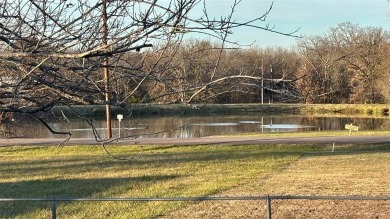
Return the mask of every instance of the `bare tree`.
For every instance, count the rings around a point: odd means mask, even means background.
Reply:
[[[307,80],[298,83],[298,88],[307,97],[305,102],[328,103],[379,103],[383,101],[383,96],[380,91],[378,85],[383,75],[387,75],[385,70],[382,67],[387,61],[386,49],[389,44],[387,32],[380,28],[370,27],[365,28],[349,23],[341,23],[336,28],[332,28],[326,35],[306,38],[300,42],[301,52],[303,62],[298,73],[307,75]]]
[[[157,57],[161,57],[159,65],[154,69],[160,69],[161,74],[157,75],[160,80],[150,84],[149,88],[142,90],[150,91],[141,98],[144,101],[148,102],[152,100],[165,103],[240,103],[260,101],[261,81],[264,81],[264,88],[269,99],[274,93],[277,100],[284,98],[291,101],[296,95],[292,81],[294,80],[296,70],[299,62],[295,52],[281,49],[263,49],[255,48],[241,49],[234,47],[223,47],[223,45],[206,41],[191,40],[179,45],[169,47],[169,51],[160,49],[151,53],[156,54],[161,54]]]
[[[218,19],[208,16],[206,0],[171,0],[167,1],[147,0],[128,1],[116,0],[89,1],[85,0],[3,0],[0,4],[0,70],[1,74],[0,87],[1,114],[12,112],[30,115],[47,125],[39,113],[50,110],[54,105],[88,104],[104,104],[108,105],[125,103],[135,96],[144,83],[157,83],[163,80],[158,74],[166,69],[156,69],[157,65],[167,53],[168,47],[161,48],[162,53],[154,54],[148,53],[149,47],[158,44],[169,46],[179,44],[182,40],[182,35],[191,32],[208,35],[226,42],[226,37],[232,33],[232,29],[243,26],[247,26],[290,36],[294,33],[282,33],[262,24],[271,9],[272,5],[257,17],[246,21],[236,22],[234,18],[235,10],[239,5],[239,0],[233,1],[230,13]],[[189,15],[197,7],[203,7],[203,14],[196,17]],[[131,87],[124,93],[118,88],[121,83]],[[145,59],[155,59],[155,64],[145,65]],[[105,72],[103,77],[102,68]]]

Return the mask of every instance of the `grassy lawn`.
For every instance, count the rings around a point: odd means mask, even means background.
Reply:
[[[390,155],[390,145],[357,146],[339,145],[332,154],[330,145],[272,145],[226,146],[219,145],[207,146],[108,146],[107,151],[123,160],[112,159],[100,146],[33,147],[0,147],[0,198],[62,197],[75,198],[106,197],[162,197],[226,195],[236,196],[249,195],[277,195],[281,194],[298,195],[390,195],[389,183]],[[179,202],[127,203],[68,202],[58,204],[58,214],[60,218],[86,218],[93,213],[93,218],[152,218],[172,212],[179,212],[185,209],[194,212],[188,204]],[[26,203],[13,204],[12,218],[47,218],[51,206],[33,205]],[[12,207],[3,202],[0,206],[0,218],[7,217],[7,211]]]

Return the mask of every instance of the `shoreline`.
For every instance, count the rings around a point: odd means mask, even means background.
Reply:
[[[239,114],[244,114],[263,113],[269,115],[326,115],[335,116],[339,115],[352,116],[389,116],[389,112],[390,104],[277,104],[271,103],[273,104],[169,104],[165,105],[161,104],[134,104],[123,107],[115,106],[111,106],[111,114],[123,114],[127,116],[147,117],[156,116],[187,116],[192,115],[201,116]],[[75,106],[71,107],[77,112],[73,112],[67,106],[56,106],[46,115],[53,117],[62,117],[64,113],[71,118],[73,117],[77,117],[77,113],[84,116],[98,118],[100,117],[105,118],[105,105],[92,105],[88,106]]]

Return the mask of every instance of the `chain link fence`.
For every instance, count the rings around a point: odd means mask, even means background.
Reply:
[[[113,218],[200,218],[204,219],[213,218],[326,218],[390,218],[390,197],[344,196],[251,196],[247,197],[192,197],[170,198],[85,198],[81,199],[61,198],[0,198],[0,218]]]

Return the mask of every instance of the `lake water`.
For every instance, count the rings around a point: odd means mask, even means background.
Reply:
[[[359,126],[359,130],[389,130],[390,126],[390,122],[389,118],[373,118],[335,117],[315,117],[293,116],[276,116],[254,115],[224,116],[190,117],[164,117],[142,118],[124,118],[120,123],[115,119],[112,120],[113,136],[119,136],[119,124],[122,137],[132,136],[145,138],[152,137],[177,138],[185,138],[202,137],[216,135],[240,133],[279,132],[314,131],[335,130],[345,130],[345,124],[351,124]],[[51,134],[43,125],[38,122],[26,122],[15,121],[15,124],[9,130],[13,133],[9,136],[44,138],[55,138],[64,136]],[[48,122],[52,128],[58,131],[72,131],[72,138],[94,138],[92,129],[85,121],[77,120],[69,120],[62,119]],[[92,121],[94,126],[101,137],[105,139],[105,120]]]

